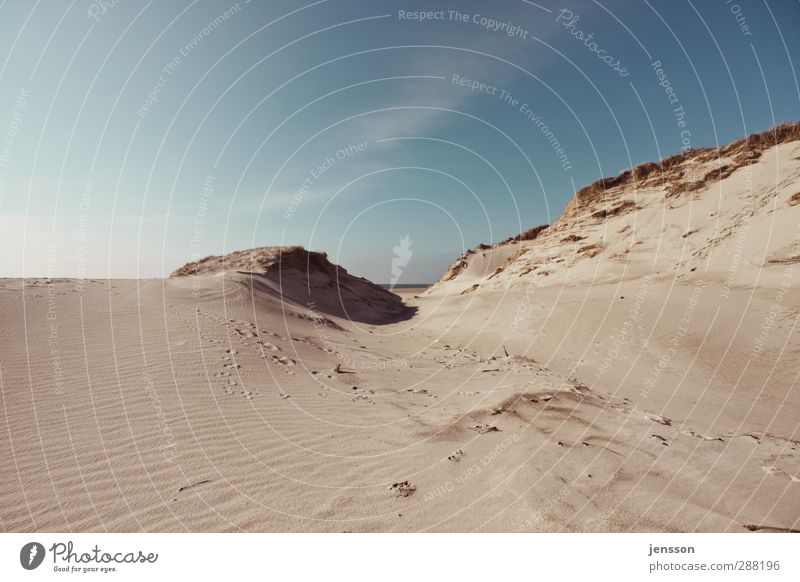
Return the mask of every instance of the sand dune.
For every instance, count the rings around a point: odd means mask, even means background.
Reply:
[[[432,291],[453,293],[470,292],[476,285],[495,288],[615,283],[650,276],[688,283],[702,278],[731,287],[779,287],[785,278],[783,266],[800,262],[797,226],[800,172],[800,124],[787,124],[718,149],[690,150],[657,163],[644,164],[613,178],[602,179],[578,191],[554,225],[534,229],[494,246],[483,245],[462,255],[448,270]]]
[[[172,273],[172,277],[204,277],[220,275],[230,272],[251,275],[250,286],[254,293],[271,295],[299,308],[341,317],[355,322],[378,323],[387,323],[412,317],[414,309],[406,306],[398,296],[363,278],[351,276],[343,267],[330,263],[324,253],[309,252],[301,247],[264,247],[235,252],[225,256],[211,256],[185,265]]]
[[[555,224],[499,245],[486,245],[462,256],[429,292],[394,295],[329,263],[326,256],[296,248],[263,248],[190,263],[165,280],[2,280],[0,290],[3,342],[0,363],[4,472],[0,487],[0,522],[5,531],[782,531],[800,527],[800,401],[797,384],[798,258],[800,143],[790,127],[771,143],[764,137],[642,168],[579,192]]]

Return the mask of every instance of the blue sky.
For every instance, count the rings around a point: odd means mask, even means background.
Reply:
[[[481,242],[495,242],[538,224],[553,222],[576,189],[602,176],[691,147],[715,145],[800,117],[800,96],[794,63],[800,63],[800,2],[577,1],[565,3],[507,0],[492,2],[282,1],[252,2],[38,2],[0,1],[0,238],[10,253],[0,258],[1,276],[153,277],[165,275],[190,259],[262,245],[299,244],[323,252],[355,274],[388,283],[394,247],[409,234],[411,257],[398,283],[432,282],[459,253]],[[430,11],[429,18],[417,20],[416,11]]]

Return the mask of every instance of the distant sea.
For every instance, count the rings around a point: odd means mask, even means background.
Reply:
[[[426,288],[431,286],[431,283],[417,283],[415,284],[397,284],[393,286],[396,290],[397,289],[422,288]],[[378,286],[388,289],[393,285],[390,284],[378,284]]]

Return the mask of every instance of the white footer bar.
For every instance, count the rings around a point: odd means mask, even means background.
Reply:
[[[191,576],[204,580],[217,577],[237,580],[256,575],[261,579],[284,580],[408,581],[413,580],[503,580],[506,575],[527,580],[574,580],[583,577],[618,580],[800,580],[800,536],[789,534],[65,534],[0,534],[0,580],[98,579],[109,580],[187,580]]]

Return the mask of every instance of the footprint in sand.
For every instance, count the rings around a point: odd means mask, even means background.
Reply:
[[[292,359],[285,356],[272,356],[272,360],[276,363],[286,366],[291,367],[297,363]]]
[[[437,396],[430,393],[429,390],[425,389],[421,389],[417,388],[418,389],[407,389],[406,392],[417,394],[421,394],[432,398],[438,398]]]
[[[500,432],[500,429],[496,426],[484,424],[477,424],[479,425],[470,426],[469,429],[479,433],[480,434],[486,434],[492,432]]]
[[[645,414],[645,418],[650,421],[658,423],[665,426],[672,426],[672,420],[667,417],[655,414]]]
[[[227,396],[239,396],[249,400],[253,400],[255,396],[259,394],[259,390],[253,389],[249,390],[240,385],[235,380],[229,380],[227,385],[222,386],[223,393]]]
[[[412,484],[408,480],[392,484],[389,488],[389,490],[394,492],[397,497],[408,497],[416,492],[416,486]]]
[[[651,434],[651,438],[655,438],[659,440],[664,446],[669,446],[668,442],[666,438],[660,435],[656,434]]]
[[[786,479],[793,483],[800,483],[800,474],[796,475],[793,475],[778,466],[778,464],[782,459],[781,455],[777,455],[761,462],[761,469],[768,475],[775,477]]]
[[[462,459],[464,455],[463,450],[459,449],[452,454],[447,457],[448,461],[450,461],[454,463],[460,462]]]
[[[720,437],[714,437],[701,434],[689,429],[684,430],[680,430],[679,432],[686,435],[706,441],[715,441],[726,442]]]

